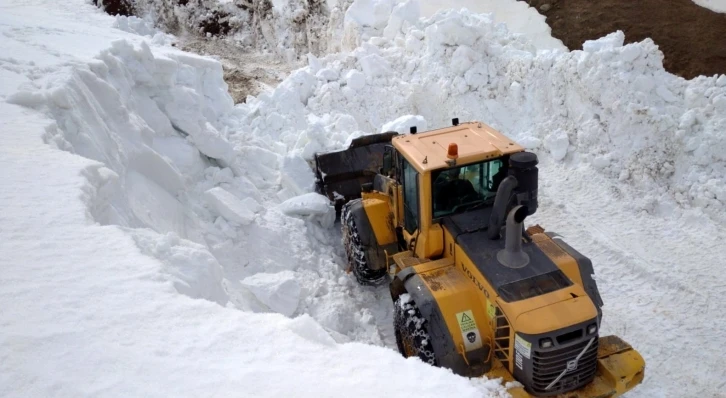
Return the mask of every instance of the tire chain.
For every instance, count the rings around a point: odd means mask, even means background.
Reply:
[[[420,313],[411,300],[404,303],[400,297],[394,305],[397,306],[396,311],[400,312],[405,330],[401,330],[401,339],[409,340],[419,358],[423,361],[431,365],[436,366],[436,360],[435,355],[431,348],[431,338],[425,327],[426,320],[421,317]]]
[[[348,263],[356,279],[360,284],[367,285],[375,285],[386,279],[386,273],[377,275],[370,269],[361,243],[360,238],[355,221],[350,210],[351,204],[361,199],[358,199],[345,204],[342,209],[341,220],[343,240],[343,244],[345,248]]]

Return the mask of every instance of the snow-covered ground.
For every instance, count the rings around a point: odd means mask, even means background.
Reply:
[[[0,119],[2,123],[0,206],[0,396],[206,396],[211,395],[382,396],[507,396],[497,380],[465,379],[394,352],[388,289],[359,287],[344,270],[339,233],[331,218],[331,207],[313,193],[308,161],[316,151],[344,147],[352,138],[380,130],[388,121],[402,129],[412,123],[440,128],[453,117],[485,120],[538,153],[541,159],[541,208],[532,221],[558,232],[593,260],[605,302],[604,332],[614,332],[633,344],[647,360],[647,380],[630,395],[641,397],[719,396],[724,392],[725,316],[718,306],[726,288],[722,274],[726,149],[726,76],[682,80],[663,71],[661,54],[651,41],[624,46],[621,32],[585,45],[585,51],[541,51],[525,36],[511,34],[490,16],[455,10],[437,13],[426,19],[411,18],[411,10],[427,8],[411,1],[377,11],[380,2],[358,0],[341,21],[343,34],[328,45],[344,52],[308,59],[308,67],[295,71],[275,89],[234,107],[217,61],[182,52],[168,45],[173,39],[137,19],[108,17],[81,0],[4,0],[0,17]]]
[[[697,4],[702,7],[707,8],[715,12],[726,13],[726,0],[692,0]]]

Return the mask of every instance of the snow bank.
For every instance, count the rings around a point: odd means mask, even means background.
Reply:
[[[384,37],[391,40],[402,35],[408,27],[415,25],[421,17],[430,17],[438,11],[450,8],[458,9],[466,8],[479,13],[490,13],[496,22],[507,24],[510,30],[520,35],[539,49],[546,50],[555,49],[566,50],[565,46],[558,40],[553,38],[543,16],[524,2],[509,0],[472,1],[468,0],[447,1],[429,0],[409,0],[401,3],[391,0],[334,0],[309,2],[296,0],[232,1],[206,0],[191,2],[173,2],[158,0],[134,0],[134,12],[138,17],[118,16],[114,26],[122,30],[142,35],[152,36],[156,42],[171,41],[172,38],[159,33],[152,25],[160,26],[164,31],[182,36],[188,34],[220,39],[221,45],[254,50],[271,51],[290,61],[310,53],[318,56],[343,50],[352,50],[368,39],[375,37]]]
[[[680,207],[699,209],[722,221],[725,201],[719,186],[725,171],[724,142],[721,136],[726,117],[722,102],[726,95],[726,77],[702,77],[689,81],[671,75],[662,68],[662,55],[650,40],[624,46],[622,31],[586,44],[583,51],[534,53],[529,46],[484,15],[450,11],[437,14],[430,20],[409,28],[401,40],[372,39],[350,54],[331,55],[294,73],[271,94],[262,96],[241,107],[248,116],[245,124],[238,127],[262,134],[265,118],[274,113],[277,121],[276,134],[289,150],[310,160],[313,151],[306,147],[312,145],[318,150],[340,149],[353,137],[388,128],[406,132],[412,123],[406,119],[397,120],[401,115],[416,114],[426,120],[429,128],[444,126],[453,117],[482,120],[523,142],[531,149],[548,151],[553,159],[575,164],[590,164],[614,180],[624,181],[648,193],[632,203],[636,209],[647,209],[653,197],[667,196]],[[314,73],[322,68],[333,69],[342,78],[338,80],[321,79]],[[316,140],[323,133],[328,140]]]
[[[260,136],[249,136],[234,126],[220,121],[221,117],[239,118],[242,114],[233,108],[218,62],[165,47],[151,47],[147,41],[115,40],[94,60],[49,77],[40,91],[29,91],[33,107],[48,113],[56,122],[43,138],[51,145],[106,165],[85,173],[90,183],[85,198],[90,219],[103,225],[116,225],[128,228],[143,253],[156,257],[165,265],[161,270],[178,292],[194,298],[203,298],[243,310],[259,311],[259,303],[290,316],[288,310],[253,292],[243,281],[259,273],[327,269],[336,288],[319,291],[320,277],[306,281],[299,299],[305,303],[304,309],[332,331],[356,340],[382,344],[374,325],[354,322],[364,310],[335,296],[348,285],[338,283],[345,273],[338,257],[329,255],[329,229],[335,221],[334,209],[325,197],[310,193],[315,179],[306,161],[299,155],[287,154],[284,145]],[[321,130],[308,136],[320,143],[326,139]],[[308,295],[316,295],[321,300],[305,301]],[[270,116],[268,126],[274,126],[275,116]],[[308,145],[306,154],[320,146]],[[135,232],[142,227],[154,232]]]

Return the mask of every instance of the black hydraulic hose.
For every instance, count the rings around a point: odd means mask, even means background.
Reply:
[[[498,188],[493,207],[487,232],[487,235],[490,240],[494,240],[500,238],[500,231],[505,219],[507,208],[511,198],[513,190],[518,186],[518,182],[516,178],[510,175],[505,178],[500,184]]]

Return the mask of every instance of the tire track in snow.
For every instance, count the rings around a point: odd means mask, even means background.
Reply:
[[[568,169],[564,166],[547,164],[543,168],[543,199],[540,211],[534,218],[548,229],[559,233],[578,250],[592,259],[599,286],[605,302],[602,334],[618,334],[633,345],[646,359],[646,378],[643,385],[634,390],[630,395],[647,397],[718,396],[724,387],[726,371],[722,365],[723,349],[726,339],[715,326],[726,321],[714,298],[726,295],[726,288],[719,276],[719,266],[716,259],[725,257],[723,251],[713,244],[725,237],[709,219],[699,219],[700,228],[689,228],[676,218],[676,213],[670,216],[639,214],[629,207],[627,199],[615,200],[608,188],[612,183],[586,169]],[[682,387],[680,391],[669,389],[674,383]],[[691,267],[691,263],[702,264],[698,267]]]

